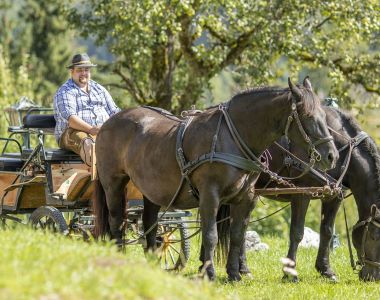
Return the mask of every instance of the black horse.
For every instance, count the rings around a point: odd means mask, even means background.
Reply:
[[[352,117],[338,109],[330,107],[323,107],[326,114],[326,119],[335,144],[340,151],[340,156],[335,168],[327,172],[332,178],[325,179],[321,172],[310,172],[292,182],[298,186],[307,187],[326,185],[326,180],[333,184],[340,179],[345,187],[349,188],[354,196],[358,211],[359,219],[352,232],[353,242],[358,254],[359,261],[362,266],[359,277],[364,280],[380,280],[380,213],[378,209],[380,202],[380,152],[373,139],[364,133]],[[329,253],[336,215],[343,198],[339,194],[333,197],[326,197],[322,199],[320,234],[320,243],[315,266],[318,272],[323,276],[335,281],[337,276],[330,266]],[[283,201],[291,201],[291,211],[290,244],[287,257],[295,261],[298,246],[303,237],[304,231],[305,216],[311,197],[310,193],[305,195],[295,195],[265,196],[273,199]],[[290,158],[281,148],[274,144],[269,149],[273,158],[270,164],[270,169],[274,171],[281,170],[279,174],[283,176],[299,176],[305,168],[295,159]],[[256,183],[256,188],[272,187],[279,186],[274,182],[263,172]],[[244,247],[240,255],[240,267],[243,273],[249,272],[246,262]],[[294,154],[303,157],[297,146],[291,144],[289,149]],[[222,218],[228,216],[227,207],[223,207],[220,213]],[[224,229],[220,236],[227,234],[228,226],[224,225]],[[282,139],[279,143],[288,148]],[[296,282],[299,278],[290,278]]]
[[[293,85],[289,79],[289,89],[262,88],[246,91],[235,96],[228,102],[200,113],[190,112],[190,116],[183,122],[154,109],[146,107],[133,108],[119,113],[110,118],[102,127],[97,137],[96,147],[98,179],[96,186],[96,196],[93,202],[96,219],[95,232],[100,236],[110,233],[112,238],[121,243],[122,234],[121,227],[124,209],[124,188],[131,179],[144,196],[144,210],[143,219],[148,248],[154,249],[156,245],[157,216],[160,207],[165,207],[185,209],[199,207],[202,223],[205,261],[209,262],[205,271],[209,278],[214,279],[213,253],[217,242],[216,213],[221,202],[231,204],[231,214],[234,220],[230,226],[233,233],[228,260],[227,272],[231,280],[240,280],[238,257],[251,211],[255,204],[254,196],[250,189],[261,171],[269,172],[258,157],[268,146],[285,132],[293,142],[309,152],[312,161],[316,161],[319,167],[326,169],[334,166],[339,154],[332,141],[319,100],[312,90],[310,81],[306,78],[301,86]]]

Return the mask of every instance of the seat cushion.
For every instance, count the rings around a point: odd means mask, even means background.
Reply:
[[[24,117],[23,122],[23,127],[26,128],[54,128],[56,124],[55,120],[54,115],[50,114],[42,115],[33,114],[29,114]]]

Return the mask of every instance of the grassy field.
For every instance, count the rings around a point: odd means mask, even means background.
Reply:
[[[301,249],[299,253],[298,269],[301,280],[298,284],[281,282],[282,273],[279,259],[286,253],[287,243],[284,239],[264,236],[263,241],[269,244],[271,250],[263,252],[252,252],[248,254],[249,264],[254,275],[254,279],[244,278],[240,283],[228,283],[224,267],[217,266],[218,278],[213,284],[201,279],[196,275],[199,264],[196,238],[192,240],[192,255],[187,267],[179,274],[167,273],[159,269],[156,265],[145,260],[141,246],[129,246],[124,254],[116,251],[115,247],[108,244],[86,243],[59,236],[23,229],[2,231],[0,235],[1,250],[0,255],[0,299],[41,299],[45,300],[68,299],[377,299],[380,292],[379,283],[364,283],[359,281],[357,275],[350,269],[347,247],[340,247],[333,253],[331,259],[340,279],[339,283],[333,284],[321,278],[314,269],[316,249]]]

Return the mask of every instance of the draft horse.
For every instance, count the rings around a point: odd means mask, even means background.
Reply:
[[[324,107],[327,122],[335,144],[340,151],[340,157],[335,168],[327,173],[333,178],[327,178],[332,184],[343,175],[342,181],[343,185],[351,190],[357,206],[359,220],[352,230],[353,244],[357,251],[359,263],[362,267],[359,273],[359,278],[365,280],[380,280],[380,214],[379,210],[380,204],[380,156],[379,149],[374,141],[362,130],[351,116],[338,109],[330,107]],[[329,254],[330,247],[336,215],[343,199],[340,194],[334,197],[322,199],[320,234],[320,243],[315,265],[318,272],[323,276],[335,281],[337,277],[330,265]],[[287,257],[295,261],[298,246],[303,236],[305,217],[311,196],[305,195],[289,195],[283,198],[291,201],[291,208],[292,212],[290,232],[290,243]],[[324,179],[316,173],[311,173],[295,181],[296,185],[307,186],[315,186],[323,184]],[[271,168],[276,169],[280,168],[283,163],[279,159],[279,147],[272,146],[270,150],[274,158],[271,164]],[[282,171],[290,176],[296,176],[301,171],[297,163],[291,164]],[[263,186],[268,180],[264,175],[258,180],[258,184]],[[290,151],[302,155],[295,145],[291,145]]]
[[[327,127],[324,112],[321,108],[319,98],[313,93],[309,79],[305,78],[303,85],[296,86],[289,80],[289,88],[282,89],[271,87],[248,90],[236,95],[229,101],[218,106],[211,107],[200,113],[194,113],[182,121],[166,115],[158,110],[147,107],[132,108],[118,113],[105,122],[98,135],[96,145],[98,180],[96,184],[96,196],[93,201],[96,220],[95,233],[100,237],[108,233],[117,243],[121,243],[124,206],[124,188],[131,179],[144,196],[144,209],[143,220],[145,230],[152,228],[146,235],[147,247],[154,250],[158,210],[162,207],[187,209],[199,207],[205,259],[208,263],[205,274],[212,280],[216,277],[212,258],[217,241],[216,215],[220,204],[231,204],[231,229],[233,233],[227,267],[229,279],[240,280],[238,257],[251,211],[255,205],[254,192],[251,188],[261,171],[269,172],[259,157],[264,150],[285,132],[293,143],[300,146],[309,153],[310,159],[320,168],[327,169],[334,166],[338,157],[338,153]]]
[[[328,126],[340,155],[335,168],[330,170],[327,178],[322,172],[313,170],[300,178],[292,182],[298,186],[306,187],[330,184],[342,183],[344,187],[350,189],[356,202],[359,220],[355,225],[352,232],[353,244],[356,249],[361,269],[359,273],[359,279],[380,281],[380,154],[379,149],[371,137],[362,130],[352,116],[336,108],[324,106]],[[333,228],[338,210],[343,200],[342,195],[322,198],[320,234],[320,243],[315,265],[318,272],[323,276],[334,281],[338,279],[330,265],[330,245],[333,233]],[[312,195],[293,195],[265,196],[275,200],[291,202],[290,242],[287,257],[295,261],[299,244],[303,237],[304,231],[305,217]],[[274,144],[268,149],[272,157],[269,168],[283,176],[298,176],[305,170],[300,162],[286,154],[281,148]],[[280,187],[263,172],[256,183],[256,188],[273,187]],[[278,140],[279,144],[286,148],[296,155],[302,157],[304,151],[294,144],[285,145],[282,140]],[[246,262],[245,249],[242,247],[240,267],[245,272],[249,272]],[[224,206],[219,213],[224,217],[229,216]],[[221,236],[225,235],[228,226],[224,225]],[[298,281],[297,277],[288,279]],[[354,263],[353,268],[357,268]]]

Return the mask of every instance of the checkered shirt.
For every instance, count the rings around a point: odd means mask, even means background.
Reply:
[[[71,115],[77,116],[92,126],[102,125],[108,118],[120,110],[115,104],[110,94],[104,87],[92,80],[89,83],[89,93],[82,91],[75,83],[72,79],[70,79],[59,88],[54,97],[54,108],[56,124],[55,131],[55,135],[57,142],[58,142],[63,132],[68,126],[68,120]]]

